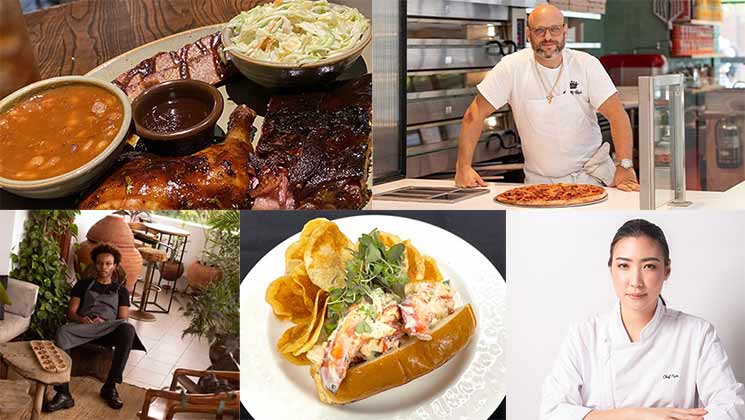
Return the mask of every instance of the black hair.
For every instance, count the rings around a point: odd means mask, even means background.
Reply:
[[[670,264],[670,253],[668,244],[665,237],[664,233],[660,227],[644,219],[634,219],[626,222],[619,228],[612,240],[610,247],[610,254],[608,262],[609,267],[612,263],[613,250],[616,244],[621,240],[628,237],[646,237],[656,242],[662,249],[665,267]]]
[[[610,254],[608,262],[609,268],[612,263],[613,250],[615,246],[619,241],[628,237],[646,237],[656,242],[660,247],[663,253],[664,265],[667,267],[670,263],[670,250],[664,233],[660,227],[644,219],[634,219],[626,222],[618,229],[611,242],[610,249]],[[666,304],[664,298],[660,297],[664,306]]]
[[[121,261],[121,254],[117,247],[113,245],[105,243],[102,243],[93,248],[91,252],[91,257],[94,263],[96,262],[98,256],[102,254],[111,254],[114,258],[114,262],[118,265]]]

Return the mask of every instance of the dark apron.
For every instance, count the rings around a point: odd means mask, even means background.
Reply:
[[[90,324],[68,323],[59,328],[56,334],[55,342],[57,346],[66,351],[70,349],[103,337],[117,329],[122,324],[129,321],[117,318],[119,298],[118,292],[100,293],[92,290],[92,286],[97,282],[94,278],[90,283],[85,292],[83,300],[84,305],[78,309],[78,315],[85,317],[97,315],[106,321],[99,324]],[[147,351],[135,331],[134,343],[131,349],[135,350]]]

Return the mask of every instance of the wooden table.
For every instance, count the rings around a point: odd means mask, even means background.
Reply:
[[[39,419],[43,401],[47,385],[53,385],[67,383],[70,381],[71,366],[72,362],[69,356],[65,352],[60,349],[59,351],[67,366],[66,372],[49,373],[43,369],[31,347],[30,342],[12,342],[0,344],[0,379],[6,379],[8,366],[21,376],[30,380],[35,381],[36,385],[33,410],[31,419],[35,420]]]
[[[190,29],[228,21],[240,12],[273,0],[77,0],[61,5],[29,13],[25,17],[30,39],[42,78],[70,75],[82,75],[101,64],[134,48],[169,35]],[[70,198],[63,198],[43,200],[31,200],[0,190],[0,207],[12,209],[32,209],[71,208]]]
[[[64,75],[80,75],[109,60],[129,50],[162,37],[194,28],[228,21],[239,12],[272,0],[77,0],[73,2],[27,14],[26,21],[42,78],[46,78]]]
[[[155,223],[147,222],[143,224],[145,225],[147,234],[148,232],[153,231],[161,235],[166,235],[184,237],[188,237],[191,233],[187,230],[170,225],[161,223]]]

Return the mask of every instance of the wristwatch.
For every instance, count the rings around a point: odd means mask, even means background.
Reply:
[[[629,169],[633,167],[633,161],[630,159],[621,159],[620,161],[616,161],[616,166],[619,166],[625,169]]]

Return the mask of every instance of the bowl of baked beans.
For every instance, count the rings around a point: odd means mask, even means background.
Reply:
[[[97,179],[113,162],[122,150],[130,125],[132,112],[130,102],[124,92],[110,82],[88,76],[63,76],[40,81],[25,87],[0,100],[0,187],[17,195],[33,198],[55,198],[71,195],[84,189]]]

